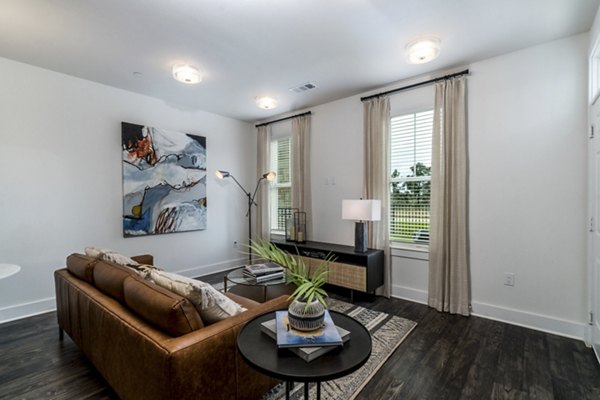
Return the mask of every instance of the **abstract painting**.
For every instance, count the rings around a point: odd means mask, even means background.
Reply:
[[[206,137],[122,122],[123,205],[123,233],[125,237],[199,230],[206,230],[207,222],[206,173]]]

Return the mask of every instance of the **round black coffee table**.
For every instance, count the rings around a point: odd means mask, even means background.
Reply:
[[[362,324],[350,317],[334,311],[330,311],[331,317],[336,325],[350,331],[350,340],[343,345],[325,354],[310,362],[305,361],[287,349],[278,349],[276,341],[265,334],[261,332],[261,323],[275,318],[275,311],[260,315],[249,321],[240,331],[237,338],[237,347],[243,359],[253,368],[267,375],[286,381],[286,399],[289,398],[290,382],[304,382],[304,397],[308,400],[308,382],[317,382],[317,399],[320,399],[320,382],[331,380],[342,377],[355,371],[366,363],[371,353],[372,344],[370,333]]]

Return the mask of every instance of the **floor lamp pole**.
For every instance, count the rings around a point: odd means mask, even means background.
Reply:
[[[247,192],[248,200],[248,210],[247,214],[248,218],[248,237],[249,255],[248,253],[249,259],[249,264],[252,264],[252,251],[250,247],[252,242],[252,206],[254,202],[249,192]]]
[[[248,245],[249,249],[248,258],[249,264],[253,263],[252,262],[252,252],[250,247],[252,243],[252,206],[254,205],[258,206],[255,200],[260,184],[264,180],[272,181],[276,177],[276,173],[272,171],[266,173],[261,176],[258,180],[253,194],[245,189],[244,188],[231,173],[227,172],[228,171],[217,170],[216,173],[217,178],[222,179],[229,177],[234,180],[234,181],[247,197],[248,199],[248,209],[247,213],[248,221]]]

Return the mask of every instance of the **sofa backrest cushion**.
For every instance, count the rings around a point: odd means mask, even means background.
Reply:
[[[73,253],[67,257],[66,264],[68,271],[77,277],[93,285],[93,271],[94,267],[98,260],[94,258],[81,254]]]
[[[98,260],[93,269],[94,286],[101,291],[124,304],[125,302],[123,284],[126,278],[130,276],[137,276],[137,272],[132,268],[120,266],[106,261]]]
[[[129,276],[124,281],[124,291],[125,303],[131,310],[139,315],[148,322],[156,326],[166,332],[174,336],[180,336],[204,327],[202,321],[194,306],[185,298],[181,296],[143,279],[137,276]]]
[[[152,269],[147,271],[145,278],[151,280],[159,286],[185,297],[193,304],[200,315],[204,323],[208,325],[240,314],[247,309],[224,295],[209,284],[195,279],[185,277],[177,274],[159,270]]]

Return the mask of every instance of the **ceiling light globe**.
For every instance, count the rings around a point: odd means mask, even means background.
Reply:
[[[439,38],[433,37],[423,38],[412,41],[406,45],[406,53],[407,61],[412,64],[423,64],[431,61],[435,59],[439,56],[441,42]]]
[[[256,104],[259,108],[267,110],[271,109],[276,108],[278,103],[276,99],[271,97],[265,96],[264,97],[260,97],[256,98]]]
[[[187,64],[181,64],[173,66],[172,71],[173,78],[178,81],[183,83],[190,84],[196,84],[202,81],[202,77],[199,70],[195,67],[191,65]]]

